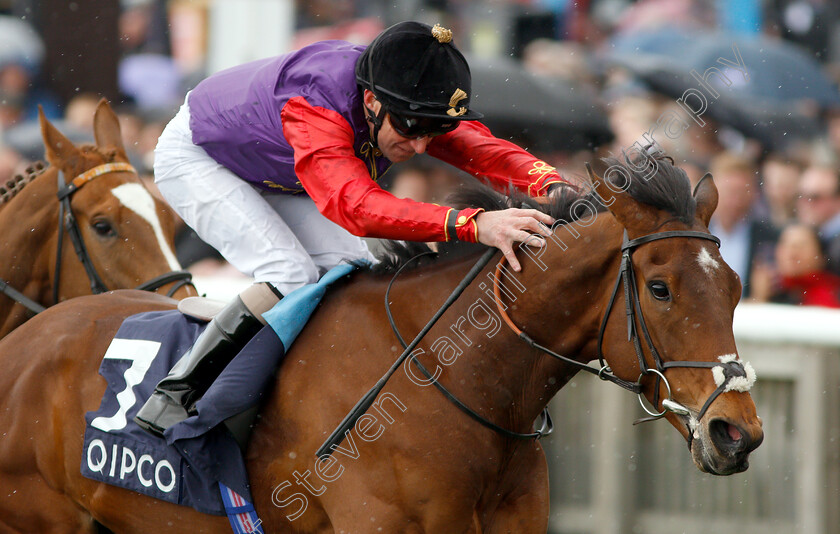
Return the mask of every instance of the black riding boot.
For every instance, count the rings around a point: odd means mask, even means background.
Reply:
[[[156,386],[155,390],[134,419],[139,426],[152,434],[162,437],[165,429],[195,414],[195,404],[234,357],[262,327],[263,323],[250,311],[241,298],[238,296],[216,315],[197,339],[192,347],[176,364],[165,378]]]

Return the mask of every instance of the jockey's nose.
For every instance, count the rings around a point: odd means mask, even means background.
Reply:
[[[426,136],[410,140],[410,145],[413,149],[415,153],[419,154],[423,154],[425,152],[428,145],[432,137]]]

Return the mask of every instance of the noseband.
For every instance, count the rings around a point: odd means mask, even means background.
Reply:
[[[502,317],[511,329],[530,346],[580,369],[596,375],[603,380],[607,380],[637,394],[642,407],[649,416],[635,422],[638,423],[659,419],[669,411],[682,416],[690,416],[692,412],[671,398],[671,387],[664,373],[669,369],[679,367],[712,369],[717,388],[706,401],[694,421],[699,422],[714,400],[722,393],[732,389],[746,390],[742,385],[732,385],[733,379],[749,380],[752,369],[748,368],[733,355],[725,361],[714,362],[702,361],[663,361],[652,340],[641,309],[638,287],[632,261],[632,253],[639,246],[658,240],[681,237],[702,239],[714,242],[719,247],[721,242],[717,237],[704,232],[692,231],[666,231],[629,240],[625,230],[621,248],[622,258],[619,272],[606,310],[602,319],[598,334],[597,351],[600,367],[596,369],[588,365],[558,354],[540,345],[514,325],[505,311],[500,299],[499,278],[502,262],[498,264],[494,284],[497,306]],[[640,369],[640,375],[636,382],[629,382],[614,375],[605,360],[602,349],[607,322],[618,295],[619,287],[623,287],[628,336],[628,340],[633,343]],[[664,383],[668,396],[662,400],[663,410],[659,412],[650,410],[643,401],[641,380],[648,375],[656,376],[653,406],[659,405],[660,382]],[[642,336],[654,361],[655,368],[648,368],[642,347]]]
[[[63,245],[63,238],[65,230],[69,236],[76,254],[83,266],[90,281],[92,294],[100,294],[108,290],[95,268],[86,247],[70,202],[72,195],[87,183],[100,176],[115,172],[129,172],[137,174],[135,169],[129,163],[115,162],[97,166],[77,176],[67,183],[60,168],[57,173],[59,209],[59,229],[53,291],[53,304],[58,303]],[[179,289],[191,283],[192,274],[186,271],[173,271],[151,279],[134,289],[153,291],[169,283],[178,282],[166,295],[170,297]],[[43,312],[46,308],[16,290],[0,278],[0,291],[23,305],[35,314]]]
[[[597,350],[600,368],[595,368],[557,353],[537,343],[513,323],[502,304],[499,283],[505,256],[498,262],[493,282],[495,299],[500,316],[516,335],[531,347],[577,368],[595,375],[601,379],[612,382],[638,395],[640,403],[649,416],[635,422],[638,423],[659,419],[669,411],[679,415],[690,417],[691,411],[671,398],[671,387],[664,373],[669,369],[679,367],[712,369],[717,388],[706,401],[694,420],[694,424],[700,421],[713,401],[721,394],[729,390],[747,391],[755,375],[748,363],[744,364],[734,355],[723,356],[719,362],[683,361],[663,361],[653,343],[642,312],[637,284],[632,261],[632,253],[637,247],[657,240],[682,237],[709,240],[720,246],[720,240],[711,234],[697,231],[667,231],[643,236],[630,241],[625,230],[621,249],[622,257],[619,272],[606,310],[602,319],[598,335]],[[628,342],[632,340],[639,363],[640,375],[634,383],[614,375],[603,355],[602,348],[607,322],[617,297],[619,287],[623,287],[628,333]],[[506,437],[520,439],[538,439],[551,433],[554,427],[547,409],[543,410],[541,427],[532,433],[515,432],[496,425],[471,409],[443,386],[416,357],[412,355],[411,360],[441,393],[462,411],[481,424]],[[660,382],[665,384],[667,396],[662,402],[663,410],[659,412],[650,410],[642,400],[642,378],[651,375],[655,376],[654,405],[659,405]],[[404,268],[418,258],[431,252],[425,252],[417,255],[401,267],[395,274],[385,293],[385,308],[391,327],[403,347],[407,346],[397,328],[391,313],[389,295],[391,286]],[[655,368],[649,368],[645,360],[639,328],[654,360]],[[689,427],[689,447],[694,434]]]

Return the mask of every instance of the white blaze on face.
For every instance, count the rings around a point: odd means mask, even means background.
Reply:
[[[707,249],[703,248],[698,254],[698,262],[701,267],[706,274],[710,276],[714,273],[713,272],[719,268],[719,262],[711,256]]]
[[[160,247],[160,249],[167,261],[170,269],[174,271],[181,270],[181,266],[177,260],[173,251],[166,241],[159,218],[155,209],[155,204],[151,195],[141,184],[133,183],[129,183],[118,186],[111,191],[117,199],[126,207],[139,215],[152,226]]]

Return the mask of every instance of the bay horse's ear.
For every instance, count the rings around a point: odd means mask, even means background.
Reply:
[[[622,226],[629,231],[636,230],[642,233],[648,230],[647,226],[657,218],[656,210],[635,200],[622,189],[614,190],[606,184],[604,179],[598,177],[592,169],[588,162],[585,166],[594,190],[601,198],[603,203]],[[641,223],[648,222],[642,226]]]
[[[73,143],[55,128],[49,121],[44,114],[42,107],[39,104],[39,121],[45,148],[45,158],[52,166],[62,168],[63,164],[79,155],[80,153]]]
[[[696,211],[697,215],[708,228],[710,219],[717,206],[719,195],[711,173],[706,173],[696,186],[693,193],[697,206]]]
[[[94,119],[94,134],[97,147],[102,148],[111,147],[116,148],[125,157],[125,151],[120,128],[119,119],[110,106],[104,97],[99,102],[96,109]]]

